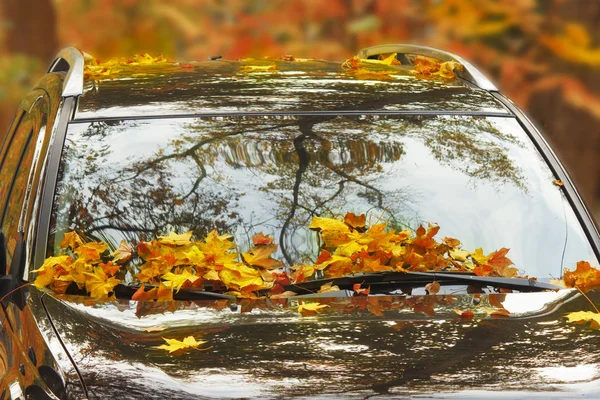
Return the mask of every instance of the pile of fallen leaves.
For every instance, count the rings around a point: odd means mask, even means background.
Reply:
[[[181,234],[171,233],[148,242],[140,241],[134,247],[123,240],[117,249],[110,253],[108,244],[100,242],[87,242],[76,232],[66,233],[60,244],[61,254],[47,258],[38,270],[34,285],[40,288],[48,288],[57,293],[72,293],[85,294],[96,299],[107,299],[113,296],[118,285],[127,279],[127,284],[140,285],[131,299],[171,301],[175,293],[182,289],[210,291],[229,294],[238,298],[255,299],[266,296],[273,299],[289,297],[297,294],[285,289],[290,284],[325,278],[336,278],[359,273],[374,273],[383,271],[404,272],[469,272],[479,276],[518,277],[518,272],[507,255],[509,249],[502,248],[486,255],[480,247],[472,252],[462,249],[459,239],[447,237],[436,239],[440,226],[429,223],[427,228],[421,226],[415,231],[408,230],[396,231],[377,221],[368,227],[365,216],[347,213],[342,219],[314,217],[308,228],[317,232],[321,250],[314,263],[288,266],[273,257],[279,247],[270,236],[259,233],[252,238],[252,245],[248,251],[242,253],[229,235],[219,235],[215,229],[201,241],[193,241],[191,232]],[[600,285],[600,271],[581,261],[575,271],[566,270],[563,281],[565,287],[575,287],[583,291]],[[589,315],[569,315],[570,320],[583,322],[592,320],[594,328],[600,319],[598,311]],[[426,289],[431,295],[439,292],[439,283],[433,281]],[[358,284],[353,289],[357,296],[369,294],[369,288],[363,288]],[[331,282],[322,286],[320,292],[340,290]],[[305,305],[302,311],[319,312],[309,308],[316,306]]]
[[[121,71],[123,66],[151,65],[175,61],[172,59],[168,59],[161,55],[154,57],[147,53],[137,54],[132,57],[124,58],[114,58],[104,62],[96,59],[90,55],[84,53],[85,58],[84,75],[85,79],[100,79],[107,78]]]
[[[315,263],[311,265],[294,266],[293,281],[297,283],[312,277],[316,271],[322,271],[325,278],[333,278],[358,273],[389,271],[404,272],[412,271],[427,272],[470,272],[482,276],[517,277],[518,269],[511,267],[512,261],[506,257],[509,249],[503,248],[486,255],[480,247],[472,253],[462,249],[460,240],[447,237],[438,242],[435,237],[440,228],[437,224],[429,224],[426,230],[422,225],[414,232],[407,230],[398,232],[387,229],[387,223],[376,223],[370,227],[366,227],[366,216],[348,213],[341,219],[314,217],[308,228],[317,231],[323,244],[321,253]]]
[[[100,242],[86,242],[75,232],[66,233],[60,244],[62,254],[47,258],[39,269],[35,284],[39,288],[48,287],[56,293],[65,293],[69,287],[76,288],[94,298],[107,298],[113,294],[115,286],[123,281],[134,257],[140,260],[132,273],[135,283],[142,284],[133,296],[133,300],[173,300],[173,293],[182,289],[207,290],[229,294],[241,298],[256,297],[266,292],[271,296],[281,295],[286,285],[312,280],[318,277],[335,278],[357,273],[388,271],[404,272],[419,271],[473,272],[478,275],[512,277],[517,276],[517,271],[506,256],[508,249],[504,248],[486,255],[478,248],[472,253],[461,249],[460,241],[454,238],[434,239],[440,227],[431,223],[426,230],[422,225],[414,232],[407,230],[399,232],[387,229],[386,223],[376,223],[368,228],[366,224],[366,216],[348,213],[341,219],[314,217],[308,228],[317,231],[324,248],[314,263],[286,267],[282,262],[272,258],[278,247],[269,236],[259,233],[252,238],[253,246],[246,252],[239,252],[230,235],[219,235],[215,229],[201,241],[192,241],[192,232],[181,234],[172,233],[149,242],[140,242],[134,247],[122,240],[118,249],[109,253],[107,244]]]
[[[355,56],[342,63],[342,68],[357,79],[366,80],[394,80],[393,74],[398,74],[402,72],[397,69],[389,68],[392,66],[399,66],[402,64],[396,59],[397,53],[379,57],[381,59],[363,59]],[[450,81],[455,79],[456,75],[455,71],[463,71],[463,65],[455,61],[440,62],[439,60],[433,58],[422,56],[416,56],[413,60],[413,69],[408,72],[421,79],[440,79]]]

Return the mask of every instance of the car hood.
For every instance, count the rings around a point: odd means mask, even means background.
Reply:
[[[141,302],[124,300],[98,301],[72,296],[44,295],[43,302],[66,348],[75,362],[87,387],[89,398],[151,399],[316,397],[321,398],[417,398],[421,397],[446,398],[513,398],[534,397],[547,398],[592,397],[600,391],[600,343],[597,332],[586,326],[569,324],[564,317],[566,312],[591,309],[589,303],[575,290],[553,292],[497,295],[328,297],[316,300],[323,306],[318,312],[298,313],[299,299],[274,300]],[[156,347],[165,343],[164,338],[181,340],[190,335],[207,342],[199,349],[172,354]],[[502,318],[493,318],[490,308],[504,307],[511,314]],[[455,310],[474,312],[473,319],[460,317]],[[598,303],[600,296],[593,292],[592,299]]]

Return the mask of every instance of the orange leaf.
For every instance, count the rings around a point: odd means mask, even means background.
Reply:
[[[269,235],[265,235],[261,232],[256,235],[252,237],[253,244],[256,246],[273,244],[274,239]]]
[[[344,223],[345,223],[349,226],[354,229],[363,230],[366,226],[366,214],[362,214],[358,216],[350,212],[348,212],[344,217]]]
[[[370,292],[370,286],[366,288],[361,288],[361,284],[359,283],[357,283],[353,285],[353,289],[356,294],[360,296],[363,295],[365,296],[369,294]]]
[[[600,285],[600,270],[591,266],[588,261],[578,261],[576,271],[571,271],[566,268],[563,279],[567,287],[577,287],[581,289],[585,289]]]
[[[439,282],[435,281],[431,283],[430,283],[425,286],[425,291],[426,289],[427,293],[431,295],[439,292],[441,288]]]
[[[248,264],[252,266],[255,266],[267,269],[272,269],[280,266],[281,262],[272,258],[271,254],[277,250],[277,245],[263,245],[256,248],[252,249],[247,253],[243,253],[242,256],[243,260]]]

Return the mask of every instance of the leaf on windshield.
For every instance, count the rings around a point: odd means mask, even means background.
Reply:
[[[192,234],[192,231],[181,234],[177,234],[171,231],[168,236],[159,236],[159,242],[168,245],[177,245],[175,246],[189,245]]]
[[[174,289],[176,293],[180,290],[183,285],[187,282],[193,283],[200,278],[187,270],[184,270],[179,274],[169,272],[161,276],[161,278],[165,287]]]
[[[252,241],[255,246],[268,245],[273,244],[274,240],[270,235],[265,235],[261,232],[260,232],[252,237]]]
[[[571,288],[576,287],[585,290],[596,286],[600,286],[600,270],[591,266],[589,262],[585,261],[579,261],[574,272],[566,268],[563,278],[566,286]]]
[[[103,299],[107,298],[109,294],[113,291],[115,286],[120,283],[120,280],[113,277],[109,277],[102,268],[94,268],[93,273],[84,273],[88,277],[85,281],[85,286],[91,297],[97,299]]]
[[[340,290],[340,289],[337,285],[333,285],[333,281],[331,281],[321,286],[319,290],[318,289],[318,293],[335,292]]]
[[[278,267],[282,265],[281,262],[272,258],[272,254],[277,250],[277,245],[272,244],[270,245],[263,245],[250,250],[249,252],[242,254],[242,258],[248,265],[253,266],[259,267],[267,269],[273,269]]]
[[[176,339],[162,338],[167,343],[160,346],[153,347],[157,349],[167,350],[171,354],[173,353],[178,354],[186,352],[193,349],[205,351],[210,349],[211,347],[199,349],[200,346],[206,343],[206,341],[199,340],[201,341],[196,340],[193,336],[188,336],[181,341]]]
[[[123,264],[130,260],[133,254],[133,247],[124,240],[121,240],[119,247],[115,251],[111,253],[111,257],[113,257],[113,262],[117,264]]]
[[[66,232],[64,236],[60,243],[60,247],[61,249],[65,249],[69,248],[74,249],[78,247],[79,245],[83,244],[83,241],[79,235],[74,231],[70,232]]]

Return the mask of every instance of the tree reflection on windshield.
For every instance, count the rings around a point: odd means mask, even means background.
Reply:
[[[496,248],[511,245],[497,241],[503,234],[486,241],[472,222],[474,211],[504,206],[507,198],[529,203],[536,202],[529,191],[529,179],[547,179],[537,171],[527,174],[515,160],[533,151],[511,130],[501,129],[494,119],[479,117],[413,117],[373,116],[351,117],[315,116],[191,118],[84,123],[70,126],[64,155],[65,167],[60,178],[54,212],[58,241],[64,232],[75,229],[93,240],[103,240],[115,248],[121,239],[131,241],[148,240],[171,231],[192,231],[199,239],[216,227],[221,233],[231,233],[242,248],[248,246],[251,236],[261,231],[278,239],[281,259],[289,265],[314,260],[319,247],[315,234],[305,228],[313,216],[339,216],[348,211],[386,221],[390,229],[414,228],[424,222],[437,222],[451,234],[479,247],[491,241]]]

